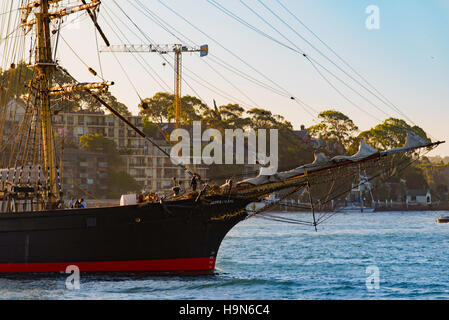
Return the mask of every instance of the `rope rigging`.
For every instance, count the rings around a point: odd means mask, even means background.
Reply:
[[[160,3],[170,11],[180,18],[188,24],[193,28],[212,41],[224,50],[255,72],[261,76],[266,80],[276,87],[281,91],[285,93],[285,96],[292,100],[294,100],[297,104],[306,106],[310,108],[307,104],[303,103],[297,98],[292,94],[283,88],[275,81],[250,64],[246,61],[240,56],[233,52],[228,48],[211,36],[207,34],[184,17],[172,8],[170,7],[161,0],[157,0]],[[316,115],[318,113],[314,110],[311,110],[314,111]],[[315,116],[312,118],[315,119]]]
[[[37,101],[39,92],[33,80],[27,87],[28,95],[21,120],[9,134],[12,143],[9,152],[8,167],[14,167],[13,180],[23,184],[26,179],[23,175],[25,166],[39,166],[39,174],[44,171],[44,190],[50,192],[49,169],[44,166],[44,149],[39,142],[43,139],[42,124],[38,119],[42,106]],[[294,188],[282,196],[283,200],[307,188],[310,206],[305,209],[312,209],[313,222],[309,222],[282,217],[264,212],[280,205],[289,205],[281,202],[270,204],[253,216],[282,222],[312,226],[316,227],[330,218],[325,212],[315,216],[315,208],[318,204],[323,205],[342,196],[343,192],[348,192],[349,184],[356,174],[353,166],[308,175],[306,170],[303,185]],[[212,5],[248,28],[307,59],[320,76],[351,104],[372,117],[376,118],[343,94],[318,68],[321,68],[378,110],[388,116],[386,112],[321,63],[308,55],[298,46],[242,0],[240,2],[289,43],[288,45],[247,22],[214,0],[206,0]],[[212,62],[248,81],[281,96],[292,100],[315,118],[318,111],[303,102],[259,70],[251,65],[165,4],[162,0],[157,1],[188,24],[208,38],[212,40],[255,72],[266,81],[261,81],[231,65],[224,60],[215,56]],[[140,28],[132,18],[117,2],[112,0],[138,32],[133,31],[112,9],[105,5],[105,14],[100,17],[122,43],[132,44],[118,23],[122,24],[141,41],[155,44],[153,40]],[[243,105],[258,105],[253,99],[233,82],[229,80],[212,65],[206,62],[209,68],[228,83],[251,103],[247,104],[239,98],[234,97],[208,81],[203,79],[200,75],[188,68],[188,78],[218,95],[239,102]],[[6,37],[9,43],[3,42],[4,46],[3,64],[10,58],[18,64],[24,60],[28,53],[24,36],[11,37],[17,30],[11,28],[9,19],[5,26]],[[317,48],[312,47],[343,73],[384,104],[398,112],[400,111],[329,47],[340,60],[361,78],[364,84],[347,72]],[[103,81],[103,70],[98,45],[97,31],[95,31],[95,39],[100,75],[96,73],[69,44],[60,32],[64,28],[60,20],[54,35],[57,45],[60,38],[88,70]],[[144,15],[180,41],[184,39],[193,42],[168,24],[137,0],[136,4],[141,8]],[[140,55],[133,54],[134,58],[148,75],[163,89],[170,88],[145,59]],[[380,176],[389,170],[379,158],[363,165],[365,169],[381,170],[381,172],[372,175],[369,181]],[[6,88],[7,93],[22,83],[25,76],[20,68],[18,72],[10,74]],[[114,53],[114,58],[141,101],[143,100],[135,83],[127,70]],[[166,156],[170,156],[167,151],[159,146],[133,125],[127,122],[137,132]],[[115,114],[114,110],[109,109],[102,96],[87,89],[83,91],[88,93],[98,102]],[[258,0],[267,10],[293,31],[296,31],[262,1]],[[0,117],[0,141],[4,139],[3,130],[7,120],[5,111]],[[60,193],[62,191],[60,176],[62,168],[56,167]],[[189,82],[185,82],[195,93],[199,99],[204,102]],[[52,110],[56,110],[58,100],[54,99],[51,106]],[[6,109],[6,99],[0,99],[2,109]],[[32,39],[30,52],[38,45]],[[160,54],[164,61],[174,68],[170,61]],[[95,24],[98,18],[88,12]],[[301,34],[294,32],[305,41],[310,44]],[[62,70],[77,83],[78,83],[67,71]],[[14,120],[19,106],[15,105]],[[7,146],[1,145],[0,150],[6,150]],[[183,169],[191,173],[184,165],[180,164]],[[330,187],[325,193],[324,186],[329,186],[331,181]],[[4,22],[2,14],[0,19],[2,27]],[[324,199],[324,202],[318,202],[314,199]],[[299,209],[302,205],[291,205]],[[32,92],[35,100],[31,101]],[[137,8],[131,1],[127,2]],[[6,151],[1,157],[6,157]],[[247,172],[241,176],[251,174]]]
[[[391,105],[397,112],[411,123],[411,124],[416,125],[416,123],[412,120],[386,97],[373,85],[351,65],[343,58],[331,47],[323,40],[300,19],[279,0],[276,0],[279,5],[291,16],[305,28],[321,43],[330,51],[364,82],[371,88],[381,97]],[[258,0],[258,1],[262,3],[262,1]],[[294,32],[297,33],[296,29]],[[298,35],[299,37],[299,32]]]
[[[266,38],[284,47],[301,55],[311,62],[315,70],[325,79],[328,84],[353,105],[356,105],[351,101],[326,78],[316,67],[317,65],[357,95],[388,117],[390,115],[381,108],[351,86],[329,69],[310,56],[304,53],[305,52],[289,39],[272,24],[270,23],[242,0],[240,2],[254,14],[291,44],[294,48],[276,39],[254,26],[250,24],[228,9],[214,0],[208,0],[206,1],[226,15]],[[378,90],[374,88],[372,90],[356,79],[306,39],[280,17],[264,3],[260,0],[258,0],[269,12],[279,20],[308,44],[328,61],[347,76],[358,85],[376,98],[385,105],[393,109],[400,114],[403,115],[405,114],[402,112],[382,95],[378,93]],[[373,87],[369,82],[368,86]],[[358,72],[357,76],[361,76]],[[358,109],[363,110],[359,106]],[[309,32],[312,32],[309,27]],[[377,117],[372,117],[377,120]],[[362,79],[367,82],[365,78]]]

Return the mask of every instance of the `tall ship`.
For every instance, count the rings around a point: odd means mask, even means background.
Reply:
[[[149,143],[169,157],[167,151],[115,109],[103,98],[103,94],[114,82],[78,83],[62,86],[55,83],[53,76],[56,70],[64,70],[55,59],[59,29],[54,27],[56,22],[73,13],[84,13],[107,43],[107,39],[97,22],[94,11],[100,7],[100,0],[72,1],[70,7],[61,7],[59,0],[40,0],[35,1],[19,1],[21,17],[17,29],[32,37],[28,67],[33,74],[32,80],[25,84],[28,94],[22,97],[26,104],[20,126],[9,120],[9,103],[14,97],[10,87],[2,87],[0,97],[2,154],[8,154],[9,162],[0,172],[0,273],[62,272],[70,265],[75,265],[83,272],[145,272],[166,274],[179,273],[213,273],[220,244],[230,230],[241,221],[255,217],[308,225],[315,228],[329,217],[315,214],[315,205],[318,198],[323,204],[352,189],[351,179],[358,177],[361,170],[375,176],[379,171],[388,172],[391,168],[391,161],[420,150],[433,148],[442,143],[425,140],[410,131],[405,146],[387,151],[378,151],[362,141],[358,152],[351,156],[342,155],[331,158],[316,152],[314,161],[291,170],[267,175],[263,172],[252,178],[219,186],[203,183],[199,189],[170,195],[159,199],[143,198],[137,203],[97,208],[67,209],[61,175],[61,161],[56,142],[52,117],[55,111],[55,101],[65,95],[75,92],[84,92]],[[278,202],[306,188],[310,196],[310,220],[303,221],[268,214],[269,210]],[[279,194],[278,199],[261,208],[252,204],[262,202],[271,193]],[[195,171],[180,162],[178,166],[193,178]],[[13,124],[8,133],[4,130],[8,121]],[[9,67],[13,70],[16,66],[12,62]]]

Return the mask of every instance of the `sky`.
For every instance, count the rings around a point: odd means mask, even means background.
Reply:
[[[430,155],[449,155],[449,0],[280,0],[284,5],[373,86],[381,96],[365,83],[346,65],[296,20],[283,9],[276,0],[260,0],[278,15],[291,29],[267,11],[258,0],[215,0],[220,4],[233,12],[244,21],[258,28],[282,44],[267,38],[241,24],[213,6],[208,0],[139,0],[159,18],[182,34],[183,44],[208,44],[211,55],[201,59],[197,53],[183,53],[183,80],[182,93],[198,96],[212,107],[214,99],[218,104],[239,103],[247,108],[261,107],[283,116],[298,129],[302,124],[309,126],[317,123],[317,112],[329,109],[336,109],[348,115],[361,130],[367,130],[389,117],[403,118],[404,114],[417,125],[421,127],[435,140],[448,140],[448,143],[436,149]],[[153,96],[156,92],[173,90],[173,56],[153,53],[134,55],[127,53],[102,53],[98,56],[93,25],[86,16],[74,14],[75,24],[65,23],[57,53],[60,64],[65,67],[81,82],[97,81],[68,47],[65,41],[75,50],[82,60],[108,80],[116,82],[110,91],[136,115],[140,99]],[[148,18],[148,11],[137,10],[137,1],[121,0],[103,0],[99,15],[99,22],[112,44],[132,43],[137,44],[172,44],[181,42]],[[280,95],[271,89],[263,88],[223,68],[217,62],[216,58],[221,59],[246,75],[253,77],[271,87],[280,87],[285,94]],[[366,25],[367,7],[375,5],[379,10],[379,28],[369,30]],[[335,67],[334,62],[378,97],[371,94]],[[296,34],[308,40],[334,63],[328,61]],[[298,52],[305,52],[319,70],[334,87],[328,84],[307,58]],[[323,66],[348,84],[348,88],[319,66]],[[175,10],[201,31],[197,30],[162,4]],[[280,34],[253,13],[245,4],[276,28]],[[290,99],[290,95],[307,104],[306,111],[300,104]],[[384,104],[386,97],[394,106]],[[155,72],[145,72],[151,67]],[[118,8],[119,4],[127,16]],[[98,39],[100,48],[104,44]]]

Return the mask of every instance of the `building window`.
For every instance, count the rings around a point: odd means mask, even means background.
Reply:
[[[112,126],[113,128],[114,124],[114,117],[110,116],[107,118],[107,122],[108,126]]]

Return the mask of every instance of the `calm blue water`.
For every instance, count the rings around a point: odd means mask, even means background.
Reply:
[[[441,215],[449,215],[449,212],[393,212],[386,213],[338,215],[320,227],[317,234],[310,228],[259,219],[251,219],[240,224],[229,233],[222,244],[217,261],[217,274],[212,276],[190,277],[108,276],[81,275],[80,289],[71,291],[65,288],[65,275],[50,277],[0,277],[0,299],[249,299],[449,299],[449,225],[437,225],[434,220]],[[369,291],[366,285],[367,274],[365,269],[370,266],[379,267],[380,289]],[[304,213],[290,214],[289,217],[302,218]]]

